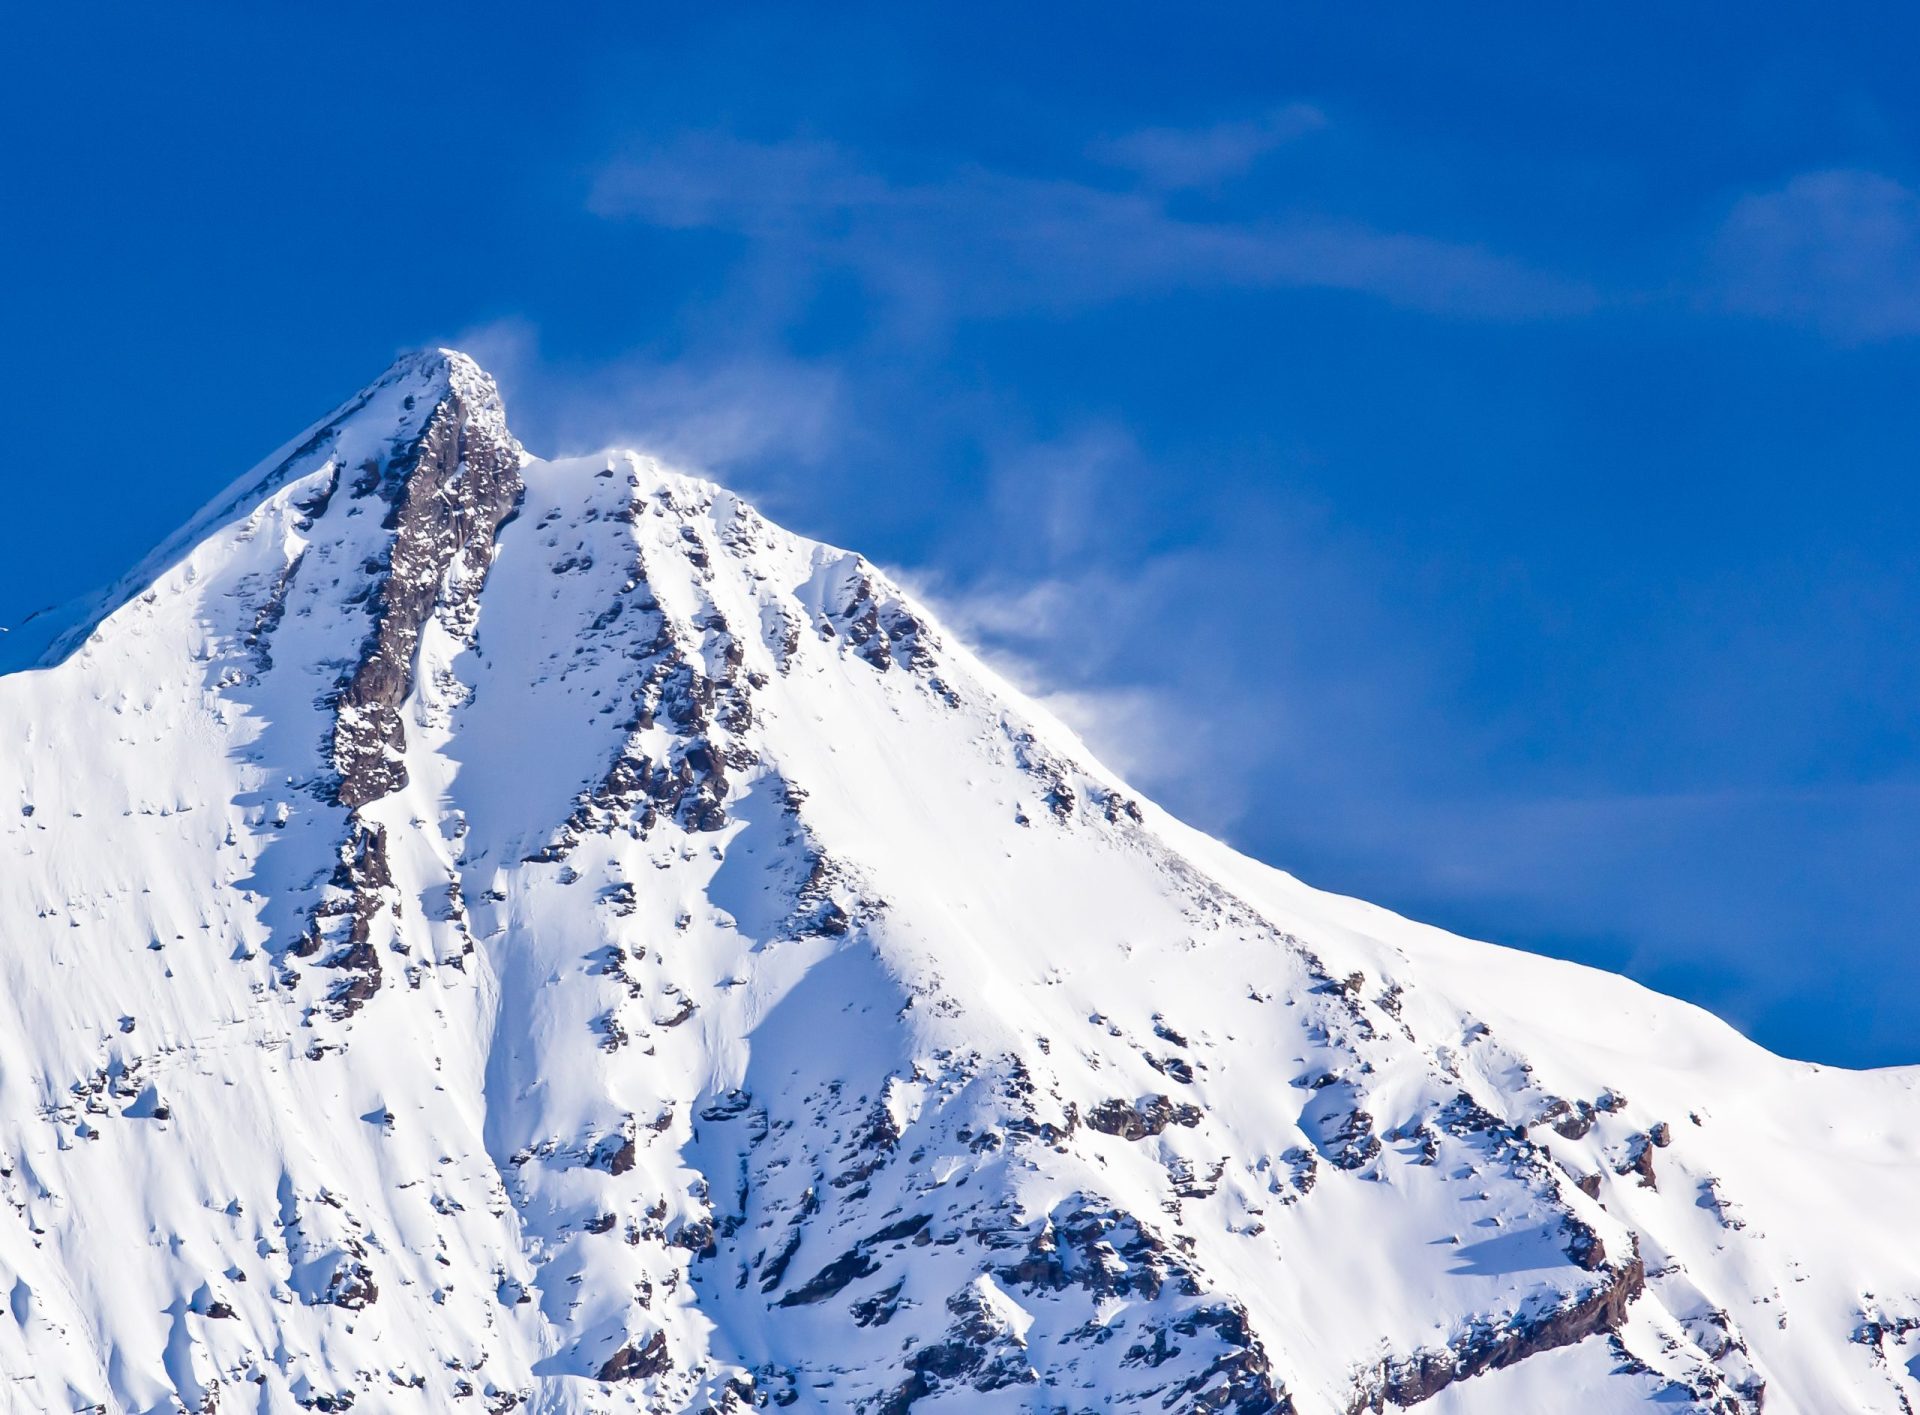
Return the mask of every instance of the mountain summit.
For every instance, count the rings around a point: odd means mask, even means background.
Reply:
[[[1920,1380],[1920,1069],[1850,1074],[1774,1058],[1707,1014],[1605,974],[1456,938],[1303,885],[1181,825],[1132,792],[863,558],[783,532],[729,492],[633,453],[545,462],[514,440],[490,379],[461,354],[412,355],[237,483],[61,639],[43,667],[0,679],[0,1267],[0,1409],[26,1411],[1052,1412],[1697,1411],[1913,1411]]]

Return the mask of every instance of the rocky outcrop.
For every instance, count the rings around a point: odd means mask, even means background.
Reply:
[[[327,505],[332,509],[343,481],[349,489],[344,512],[384,505],[383,527],[391,533],[383,565],[370,563],[371,629],[356,663],[341,682],[334,699],[332,797],[349,811],[349,835],[325,898],[314,910],[307,938],[294,952],[307,956],[333,949],[320,965],[340,973],[327,994],[328,1011],[336,1020],[350,1017],[378,991],[382,972],[379,952],[371,937],[375,919],[390,903],[391,874],[384,828],[362,816],[361,809],[407,784],[401,706],[413,689],[417,649],[427,621],[438,614],[457,637],[468,638],[499,530],[512,517],[523,489],[520,474],[524,452],[508,431],[492,380],[461,356],[433,356],[440,393],[415,437],[380,460],[337,470]]]
[[[1615,1166],[1615,1173],[1623,1177],[1633,1175],[1637,1176],[1640,1187],[1654,1189],[1658,1187],[1653,1152],[1657,1146],[1649,1135],[1635,1135],[1629,1140],[1625,1158]]]
[[[854,654],[882,672],[897,667],[925,673],[937,666],[931,651],[935,643],[931,629],[879,580],[872,566],[858,556],[848,556],[844,563],[842,581],[824,609],[818,625],[823,633],[840,635]]]
[[[1152,1394],[1160,1408],[1229,1415],[1291,1415],[1295,1405],[1272,1372],[1268,1356],[1238,1303],[1208,1291],[1209,1283],[1186,1255],[1140,1219],[1082,1194],[1061,1204],[1031,1231],[1018,1259],[997,1266],[992,1276],[1009,1291],[1060,1293],[1076,1288],[1115,1314],[1133,1309],[1149,1314],[1130,1327],[1121,1322],[1083,1333],[1099,1345],[1125,1333],[1121,1364],[1160,1376]]]
[[[624,605],[616,604],[632,664],[631,709],[621,747],[601,780],[579,796],[566,822],[533,860],[543,862],[563,860],[583,836],[620,828],[644,838],[664,822],[698,834],[724,829],[733,773],[755,766],[756,758],[737,739],[752,724],[755,677],[744,671],[745,653],[728,618],[709,601],[682,626],[664,610],[649,586],[646,558],[637,554],[630,568]],[[692,526],[683,526],[684,554],[702,576],[710,572],[711,562]],[[662,752],[655,728],[668,728],[672,744]],[[626,513],[634,520],[650,512],[638,501]]]
[[[854,1281],[878,1271],[879,1263],[872,1256],[873,1251],[883,1245],[911,1239],[922,1232],[930,1221],[930,1215],[922,1214],[892,1224],[862,1239],[851,1249],[825,1266],[812,1278],[782,1296],[778,1305],[785,1307],[809,1305],[836,1295]]]
[[[941,1340],[921,1345],[907,1357],[908,1380],[877,1408],[884,1415],[904,1415],[919,1400],[944,1388],[963,1385],[984,1395],[1011,1386],[1036,1384],[1040,1377],[1027,1355],[1025,1344],[994,1301],[997,1292],[990,1280],[982,1277],[949,1298],[945,1307],[954,1320]]]
[[[389,794],[406,784],[400,707],[413,687],[415,653],[428,618],[441,613],[455,629],[470,631],[475,601],[493,557],[496,534],[513,512],[522,491],[520,468],[524,453],[508,431],[493,382],[464,359],[444,358],[445,390],[414,441],[383,462],[343,470],[354,502],[373,497],[388,507],[382,524],[392,533],[385,564],[377,569],[372,600],[372,629],[359,660],[338,692],[333,747],[337,800],[352,810]]]
[[[1616,1268],[1606,1270],[1606,1279],[1580,1296],[1538,1312],[1478,1320],[1445,1347],[1387,1359],[1357,1379],[1355,1392],[1347,1407],[1348,1415],[1412,1406],[1428,1399],[1455,1382],[1515,1364],[1531,1356],[1616,1330],[1625,1320],[1628,1305],[1645,1289],[1645,1271],[1637,1254]]]
[[[1203,1114],[1198,1107],[1187,1103],[1175,1103],[1165,1094],[1154,1094],[1132,1101],[1115,1098],[1104,1101],[1093,1107],[1086,1114],[1085,1123],[1091,1129],[1127,1140],[1137,1140],[1159,1135],[1171,1125],[1194,1127],[1200,1123]]]
[[[607,1358],[596,1373],[595,1380],[605,1383],[639,1380],[658,1375],[670,1369],[671,1364],[664,1332],[657,1331],[642,1343],[630,1342],[621,1346]]]

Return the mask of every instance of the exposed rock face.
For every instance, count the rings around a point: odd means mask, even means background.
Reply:
[[[311,506],[331,510],[345,485],[347,500],[382,509],[381,526],[390,533],[383,562],[368,560],[371,629],[356,663],[336,694],[333,735],[334,799],[349,810],[349,833],[325,899],[316,909],[301,955],[334,949],[319,965],[339,972],[326,1001],[335,1020],[351,1016],[379,989],[382,973],[379,951],[372,936],[378,914],[394,904],[385,827],[362,817],[360,810],[407,785],[402,706],[414,687],[416,654],[427,623],[437,617],[452,638],[471,640],[481,590],[503,525],[512,516],[524,488],[519,471],[525,453],[509,432],[494,382],[466,360],[450,359],[427,366],[424,392],[408,395],[410,413],[427,408],[417,430],[357,467],[335,464],[327,491]],[[283,612],[286,585],[281,585],[255,628],[260,653]]]
[[[1650,1189],[1658,1187],[1653,1155],[1655,1144],[1647,1134],[1631,1136],[1627,1143],[1626,1156],[1615,1169],[1621,1176],[1634,1175],[1641,1186]]]
[[[1644,1290],[1644,1271],[1638,1257],[1607,1273],[1607,1280],[1571,1301],[1553,1305],[1540,1314],[1480,1319],[1442,1350],[1419,1352],[1404,1358],[1389,1358],[1377,1371],[1362,1377],[1358,1393],[1348,1408],[1350,1415],[1418,1404],[1458,1381],[1513,1365],[1529,1357],[1617,1330],[1625,1320],[1627,1305]]]
[[[1165,1094],[1155,1094],[1134,1103],[1118,1099],[1105,1100],[1087,1112],[1085,1123],[1092,1129],[1128,1140],[1137,1140],[1161,1134],[1170,1124],[1191,1127],[1200,1123],[1203,1114],[1195,1105],[1174,1103]]]
[[[596,1379],[603,1382],[633,1381],[659,1375],[671,1367],[664,1333],[656,1332],[643,1343],[623,1345],[611,1355],[596,1373]]]
[[[738,738],[752,723],[753,679],[742,671],[744,652],[723,612],[708,597],[684,626],[663,611],[648,587],[646,556],[635,554],[623,594],[600,627],[624,642],[634,666],[625,743],[598,785],[578,797],[574,809],[554,839],[533,858],[544,861],[562,859],[583,836],[618,828],[644,838],[663,820],[690,832],[715,833],[727,825],[728,771],[754,768],[757,758]],[[672,489],[660,488],[652,500],[636,499],[623,513],[631,520],[669,510],[677,514],[711,512],[713,500],[697,492],[682,501]],[[698,531],[683,525],[677,547],[703,583],[713,565]]]
[[[1280,877],[1154,811],[971,656],[868,560],[782,532],[724,490],[629,453],[545,463],[517,447],[484,374],[448,354],[409,359],[231,490],[130,582],[49,671],[1,680],[0,967],[0,1377],[21,1409],[654,1412],[1325,1415],[1442,1403],[1452,1410],[1908,1411],[1920,1329],[1916,1077],[1835,1074],[1772,1059],[1699,1014],[1601,975],[1462,942]]]
[[[523,490],[520,468],[524,452],[507,430],[497,391],[486,374],[459,360],[445,364],[445,385],[418,434],[383,461],[336,469],[336,478],[348,480],[351,499],[377,498],[386,508],[382,525],[392,532],[385,566],[374,570],[372,630],[360,659],[339,694],[334,741],[338,801],[355,809],[406,785],[401,707],[412,687],[418,642],[428,619],[438,613],[457,636],[470,636],[479,592],[492,561],[499,528],[512,513]]]
[[[1032,1232],[1018,1261],[998,1267],[993,1275],[1006,1291],[1028,1293],[1081,1291],[1106,1308],[1130,1299],[1172,1309],[1168,1319],[1146,1322],[1129,1334],[1122,1364],[1156,1373],[1164,1379],[1151,1393],[1164,1407],[1255,1415],[1282,1415],[1295,1407],[1273,1376],[1266,1352],[1247,1324],[1246,1311],[1236,1302],[1210,1294],[1203,1276],[1141,1219],[1077,1194],[1063,1203]],[[975,1327],[948,1335],[938,1363],[964,1362],[969,1371],[986,1364],[992,1345]],[[1084,1341],[1111,1342],[1118,1333],[1114,1328],[1072,1333],[1067,1339],[1069,1362],[1072,1346]],[[917,1381],[903,1389],[923,1395],[934,1388],[924,1367],[916,1367]],[[1205,1353],[1205,1361],[1193,1361],[1194,1347]]]

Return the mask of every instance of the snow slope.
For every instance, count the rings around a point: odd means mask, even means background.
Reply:
[[[518,447],[489,379],[460,354],[413,355],[228,491],[35,668],[0,685],[0,1233],[0,1408],[23,1411],[1098,1411],[1625,1410],[1912,1411],[1920,1377],[1920,1069],[1844,1073],[1774,1058],[1705,1013],[1602,973],[1456,938],[1309,888],[1184,827],[1132,793],[863,559],[783,532],[726,491],[631,454],[546,462]]]

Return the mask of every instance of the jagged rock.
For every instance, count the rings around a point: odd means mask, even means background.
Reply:
[[[1645,1289],[1644,1271],[1637,1257],[1618,1269],[1606,1269],[1608,1279],[1582,1296],[1535,1317],[1478,1321],[1442,1350],[1424,1350],[1403,1358],[1391,1358],[1361,1377],[1348,1408],[1349,1415],[1415,1405],[1457,1381],[1516,1364],[1530,1356],[1574,1344],[1595,1335],[1617,1329],[1625,1319],[1627,1305]]]
[[[637,1345],[630,1342],[622,1346],[609,1356],[595,1374],[595,1379],[604,1383],[638,1380],[662,1374],[671,1367],[665,1332],[656,1331],[644,1343]]]
[[[1571,1214],[1563,1223],[1563,1230],[1567,1236],[1567,1253],[1579,1267],[1589,1272],[1598,1271],[1606,1266],[1607,1254],[1603,1241],[1591,1226]]]
[[[1104,1101],[1086,1112],[1085,1123],[1089,1128],[1127,1140],[1137,1140],[1161,1134],[1169,1125],[1198,1126],[1203,1114],[1196,1105],[1172,1102],[1164,1093],[1144,1097],[1135,1103],[1115,1098]]]
[[[1595,1108],[1584,1100],[1570,1106],[1565,1100],[1555,1100],[1541,1118],[1545,1122],[1550,1124],[1554,1131],[1564,1139],[1575,1140],[1582,1138],[1592,1130],[1596,1114]]]
[[[842,1254],[824,1267],[810,1279],[781,1297],[779,1305],[785,1307],[808,1305],[836,1295],[853,1281],[878,1271],[879,1264],[860,1247]]]
[[[629,1132],[603,1140],[593,1153],[592,1162],[594,1167],[603,1169],[608,1173],[616,1176],[631,1172],[637,1165],[637,1148],[635,1136]]]
[[[1622,1176],[1638,1175],[1640,1187],[1652,1189],[1658,1187],[1653,1157],[1654,1144],[1648,1135],[1636,1135],[1629,1141],[1626,1158],[1616,1166],[1616,1173]]]

